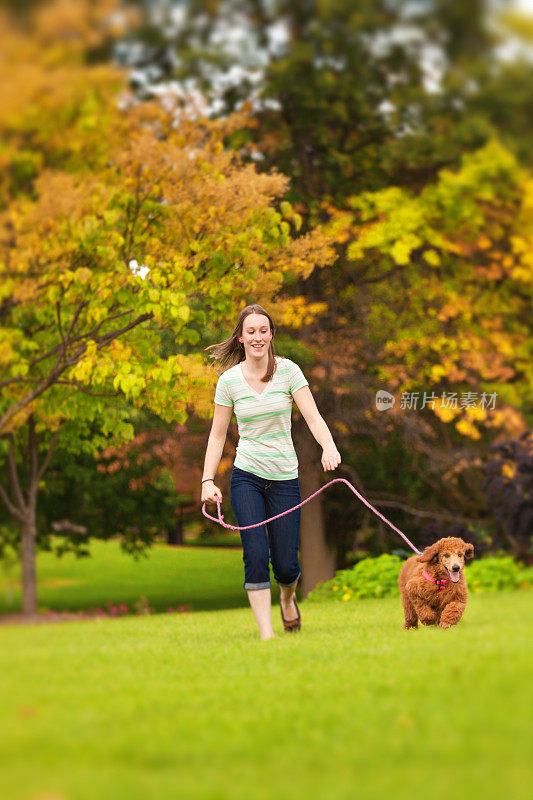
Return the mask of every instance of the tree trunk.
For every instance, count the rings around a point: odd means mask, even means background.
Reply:
[[[35,519],[33,521],[21,524],[21,558],[22,580],[22,610],[24,614],[36,614],[38,610],[37,595],[35,542],[36,536],[36,530]]]
[[[335,574],[335,552],[327,545],[325,531],[322,502],[322,493],[301,508],[300,561],[302,570],[301,585],[302,597],[306,597],[319,581],[330,580]],[[314,493],[322,484],[320,478],[321,465],[320,460],[320,447],[314,440],[303,419],[294,420],[294,429],[294,440],[299,462],[299,479],[302,501]]]
[[[7,469],[11,495],[0,483],[0,496],[12,516],[20,522],[21,530],[22,613],[27,615],[36,614],[38,610],[36,571],[36,513],[39,483],[46,470],[59,435],[60,427],[55,431],[50,440],[46,454],[40,467],[38,460],[39,442],[36,434],[34,417],[32,413],[28,419],[27,427],[28,431],[27,437],[19,436],[19,459],[26,468],[26,482],[20,481],[14,434],[8,434]],[[27,488],[24,492],[24,482]]]
[[[167,531],[167,544],[174,546],[183,546],[184,542],[183,533],[183,514],[181,508],[180,509],[179,517],[176,521],[175,526]]]

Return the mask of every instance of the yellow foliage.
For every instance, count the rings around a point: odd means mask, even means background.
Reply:
[[[425,250],[423,254],[423,258],[432,266],[439,266],[441,262],[440,256],[437,251],[433,250]]]
[[[344,422],[336,420],[338,421],[334,421],[332,427],[340,432],[341,434],[348,435],[350,431],[349,427],[344,423]]]
[[[0,292],[14,302],[0,350],[0,361],[14,378],[28,373],[30,359],[21,355],[26,349],[37,356],[48,351],[65,360],[75,358],[62,379],[121,391],[169,419],[182,417],[192,396],[204,414],[212,404],[212,373],[203,362],[158,361],[160,328],[171,328],[177,345],[199,341],[201,326],[189,298],[202,297],[203,317],[209,312],[228,319],[251,291],[268,305],[287,273],[299,278],[335,259],[331,236],[319,227],[294,240],[274,205],[289,186],[286,176],[258,173],[253,165],[243,165],[237,152],[224,148],[225,136],[248,123],[243,111],[226,120],[186,119],[177,131],[172,111],[154,103],[117,106],[114,90],[121,85],[122,73],[111,67],[91,66],[82,57],[88,30],[100,37],[101,11],[114,5],[106,0],[76,4],[85,11],[78,20],[65,0],[44,6],[28,27],[31,35],[10,27],[4,14],[0,19],[0,79],[7,89],[0,111],[0,134],[5,136],[1,157],[9,179],[11,160],[19,157],[34,170],[34,196],[11,196],[9,180],[0,183],[4,206],[0,221],[10,266],[9,280],[0,264]],[[27,413],[12,403],[28,403],[29,385],[18,382],[3,390],[9,409],[0,420],[0,431],[25,421]],[[291,310],[286,315],[296,323],[315,319],[327,306],[295,302]],[[29,314],[35,326],[23,337],[19,352],[10,333],[21,331],[18,314]],[[45,379],[54,359],[37,359],[31,377]],[[282,210],[296,229],[302,220],[287,202]],[[136,263],[144,272],[135,274],[129,266]],[[72,386],[59,390],[70,398]],[[26,150],[30,137],[35,153]],[[152,378],[146,389],[143,374]],[[103,345],[97,353],[94,337]],[[50,413],[43,398],[43,415]],[[39,149],[46,147],[46,160]]]
[[[502,475],[510,479],[514,479],[516,472],[516,464],[512,463],[505,463],[502,467]]]
[[[436,416],[444,422],[450,422],[461,412],[457,409],[455,409],[450,406],[446,406],[442,404],[438,399],[435,403],[433,410]]]
[[[278,298],[276,301],[276,319],[279,325],[297,330],[304,325],[312,324],[319,316],[327,311],[328,306],[326,302],[307,303],[305,297],[301,296],[287,298]]]
[[[466,436],[471,439],[476,440],[480,439],[481,435],[479,431],[476,427],[470,420],[463,418],[455,423],[455,427],[462,435]]]
[[[441,379],[441,378],[445,376],[447,372],[446,368],[442,365],[434,365],[431,369],[431,379],[437,384]]]
[[[487,409],[477,404],[475,405],[466,406],[465,411],[466,415],[468,419],[474,421],[474,420],[481,421],[486,420],[488,413]]]

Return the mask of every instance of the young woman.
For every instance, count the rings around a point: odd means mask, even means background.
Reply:
[[[342,460],[329,430],[318,410],[307,381],[298,365],[289,359],[276,356],[273,344],[275,329],[271,316],[259,305],[248,305],[240,312],[233,334],[221,343],[205,348],[213,351],[212,358],[227,370],[219,376],[214,399],[215,409],[206,451],[202,484],[202,502],[222,501],[222,493],[213,481],[221,458],[229,424],[234,409],[238,424],[239,440],[230,483],[230,502],[239,526],[253,525],[283,512],[301,502],[298,475],[298,463],[291,436],[291,414],[293,397],[317,442],[323,447],[321,463],[325,471],[335,469]],[[300,513],[300,508],[268,524],[241,532],[245,573],[244,585],[263,640],[274,637],[271,619],[271,602],[269,560],[271,559],[274,577],[280,587],[281,615],[285,631],[300,631],[301,619],[294,592],[300,575],[298,556]]]

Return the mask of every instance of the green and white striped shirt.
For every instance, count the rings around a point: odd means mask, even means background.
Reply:
[[[298,477],[298,462],[291,436],[292,393],[309,384],[300,367],[288,358],[275,356],[277,367],[271,380],[267,384],[260,395],[245,380],[240,363],[225,371],[218,379],[214,403],[225,406],[233,406],[238,425],[239,439],[234,466],[267,479],[284,480]]]

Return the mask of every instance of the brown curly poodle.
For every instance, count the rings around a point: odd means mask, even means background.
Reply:
[[[473,558],[474,546],[454,536],[441,539],[425,549],[421,556],[411,556],[402,566],[399,576],[399,586],[405,618],[404,629],[418,628],[418,621],[425,625],[439,625],[442,629],[458,623],[465,609],[467,600],[467,588],[463,570],[465,558]]]

